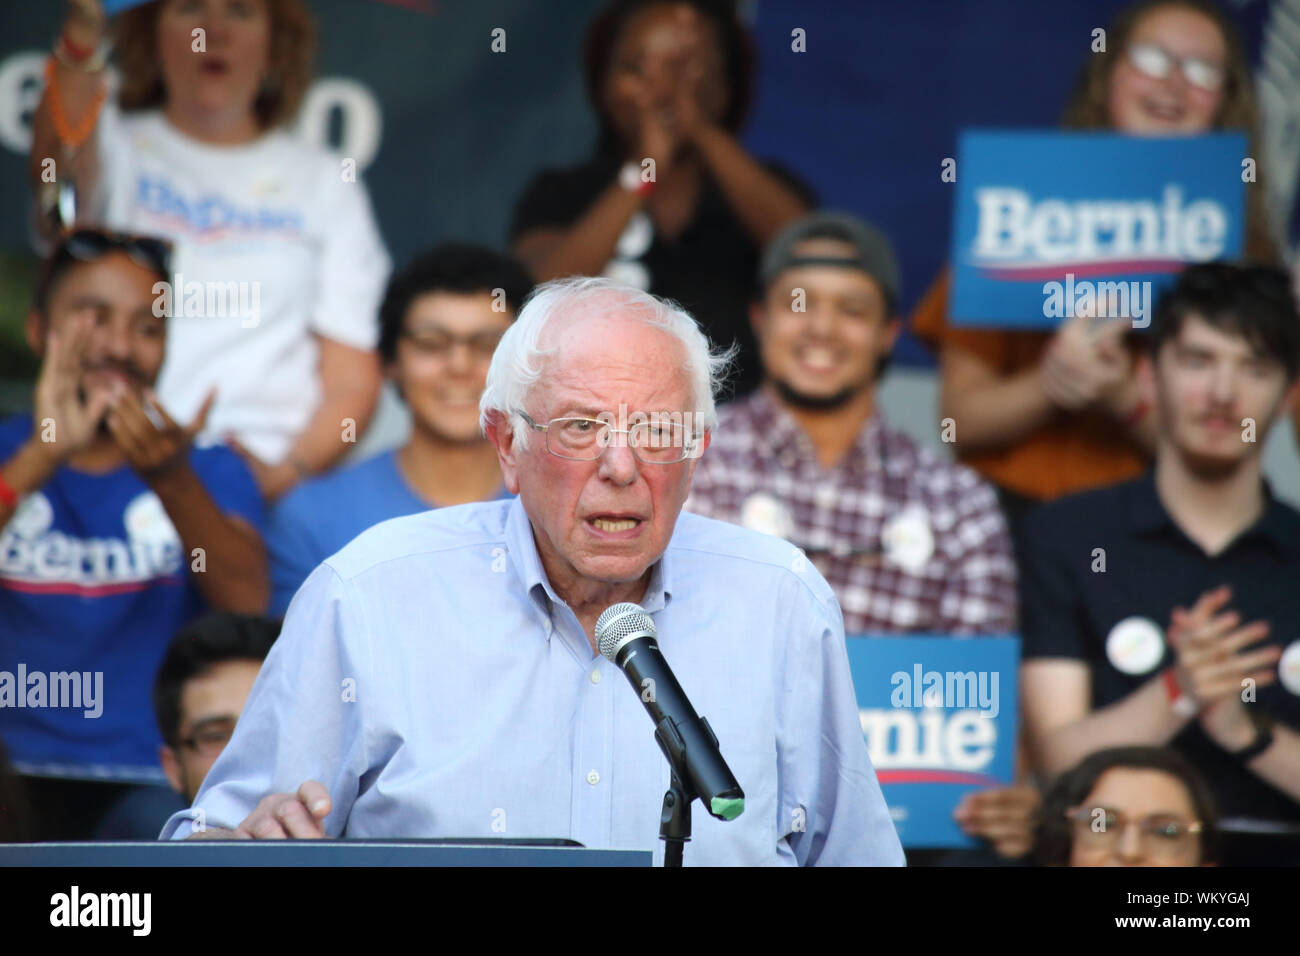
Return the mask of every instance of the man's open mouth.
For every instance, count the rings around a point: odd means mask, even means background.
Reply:
[[[641,523],[641,519],[633,518],[594,517],[587,520],[597,530],[610,533],[615,533],[633,530]]]

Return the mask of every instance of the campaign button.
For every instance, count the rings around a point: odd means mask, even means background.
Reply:
[[[1116,669],[1125,674],[1136,675],[1148,673],[1155,668],[1163,656],[1164,640],[1162,629],[1151,619],[1137,616],[1124,619],[1117,623],[1108,634],[1105,646],[1107,658]]]

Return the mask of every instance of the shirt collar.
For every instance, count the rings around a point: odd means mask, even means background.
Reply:
[[[505,537],[510,567],[514,570],[530,599],[543,614],[549,617],[553,603],[563,603],[547,577],[538,553],[531,523],[519,497],[515,497],[510,506],[506,522]],[[650,580],[640,605],[650,614],[665,608],[672,595],[671,564],[667,552],[651,566]]]
[[[767,457],[777,459],[791,469],[800,461],[816,461],[816,454],[811,441],[790,412],[779,403],[762,386],[749,398],[751,423]],[[882,413],[877,407],[861,429],[854,444],[836,467],[852,474],[864,475],[880,464],[880,443],[885,439],[882,434],[885,424]]]
[[[1267,480],[1262,478],[1265,508],[1257,521],[1238,535],[1229,546],[1247,540],[1258,538],[1267,541],[1281,553],[1300,560],[1300,519],[1283,503],[1276,499]],[[1136,532],[1152,534],[1175,529],[1183,533],[1161,501],[1155,484],[1154,469],[1150,468],[1133,484],[1130,503],[1131,525]]]

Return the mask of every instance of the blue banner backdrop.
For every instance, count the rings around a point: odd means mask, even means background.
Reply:
[[[957,638],[938,636],[864,636],[848,638],[848,653],[863,730],[879,782],[903,845],[910,848],[968,847],[976,845],[952,819],[952,811],[967,792],[1012,784],[1015,768],[1018,722],[1018,637]]]
[[[967,131],[961,135],[958,163],[959,175],[951,248],[954,273],[952,324],[1022,328],[1050,328],[1081,311],[1094,316],[1131,318],[1137,329],[1150,324],[1152,300],[1186,263],[1239,255],[1244,236],[1246,138],[1238,133],[1154,139],[1102,133]]]

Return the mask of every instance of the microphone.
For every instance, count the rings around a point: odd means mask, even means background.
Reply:
[[[622,670],[640,696],[655,725],[655,738],[674,771],[701,799],[708,812],[718,819],[731,820],[743,813],[744,793],[720,753],[718,740],[706,720],[697,715],[661,653],[656,640],[656,627],[650,615],[636,603],[624,602],[608,607],[597,620],[595,632],[601,654]]]

